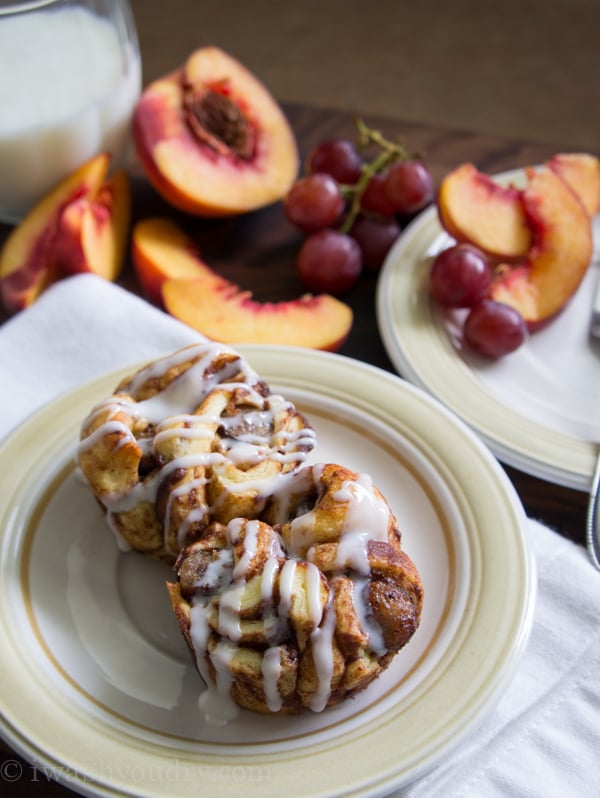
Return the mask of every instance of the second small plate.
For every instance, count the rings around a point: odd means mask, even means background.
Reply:
[[[462,350],[449,326],[429,298],[428,285],[430,266],[435,255],[455,241],[442,230],[435,207],[427,210],[413,222],[390,252],[381,273],[378,286],[377,313],[379,328],[389,357],[400,374],[437,398],[466,422],[488,445],[501,461],[539,478],[582,491],[590,489],[600,438],[600,341],[590,338],[589,331],[593,293],[600,276],[598,250],[578,291],[558,317],[545,328],[534,333],[522,347],[510,355],[497,361],[489,361]],[[520,170],[499,176],[499,181],[519,183],[524,174]],[[600,237],[600,217],[593,220],[596,246]]]

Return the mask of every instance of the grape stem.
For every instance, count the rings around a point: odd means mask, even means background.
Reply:
[[[393,142],[385,138],[380,131],[368,127],[361,118],[357,118],[355,122],[358,130],[358,149],[363,150],[373,144],[381,150],[372,160],[364,163],[361,168],[361,175],[355,184],[344,184],[339,187],[344,199],[349,203],[348,211],[341,226],[339,231],[346,233],[350,231],[358,215],[362,212],[361,205],[362,196],[370,180],[377,174],[384,171],[394,163],[414,157],[409,153],[404,144],[400,141]]]

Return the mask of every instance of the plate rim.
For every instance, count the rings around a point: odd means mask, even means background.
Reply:
[[[265,345],[241,345],[236,348],[249,359],[254,368],[270,382],[285,381],[286,375],[291,380],[300,380],[297,387],[304,387],[306,383],[304,368],[316,373],[315,360],[329,367],[326,371],[329,390],[339,394],[339,387],[330,385],[337,377],[358,371],[378,383],[377,387],[386,386],[392,391],[397,390],[428,407],[428,412],[440,417],[481,457],[489,470],[490,480],[506,504],[505,511],[512,520],[512,543],[519,555],[520,587],[522,593],[511,633],[511,651],[472,705],[468,714],[447,733],[442,745],[432,742],[430,749],[402,773],[395,769],[376,780],[356,784],[348,794],[357,796],[380,795],[409,782],[431,768],[459,744],[472,730],[474,724],[495,704],[518,665],[530,631],[535,603],[535,568],[531,551],[525,533],[525,513],[510,482],[491,453],[472,431],[439,402],[418,388],[399,377],[369,364],[340,355],[296,348]],[[27,419],[0,444],[0,461],[6,456],[6,452],[16,445],[20,435],[46,418],[51,418],[54,412],[75,396],[92,398],[109,381],[115,384],[120,375],[130,373],[136,365],[105,374],[57,397]],[[4,734],[12,746],[31,762],[45,761],[60,776],[60,758],[47,751],[39,750],[16,729],[10,730],[4,717],[1,724]],[[66,785],[93,796],[123,794],[115,785],[94,783],[80,778],[77,772],[67,772],[63,780]],[[356,745],[355,734],[348,734],[344,745]],[[384,716],[376,724],[383,727],[394,724]],[[1,551],[6,543],[3,526],[0,530]],[[308,747],[299,750],[314,757],[318,754]],[[268,795],[265,785],[261,785],[260,795]],[[418,701],[419,695],[414,695],[411,703]],[[269,369],[277,371],[276,377],[269,373]],[[298,376],[298,364],[303,372]]]
[[[600,445],[555,430],[524,416],[495,399],[477,378],[476,373],[457,354],[445,330],[436,318],[436,310],[421,286],[421,294],[411,282],[412,294],[406,299],[404,292],[396,290],[400,267],[409,265],[401,285],[405,290],[416,269],[415,257],[424,256],[425,250],[444,232],[434,203],[413,219],[389,252],[378,277],[376,292],[376,315],[378,328],[386,351],[397,373],[441,402],[457,415],[476,433],[501,461],[530,475],[566,487],[585,492],[589,490]],[[447,384],[451,384],[451,378],[465,381],[468,389],[476,394],[466,410],[455,393],[441,391],[421,369],[413,349],[408,353],[395,328],[395,319],[407,317],[406,327],[417,331],[419,347],[436,353],[451,370]],[[519,439],[500,435],[494,420],[498,411],[508,418],[503,429],[510,430],[515,423],[525,422],[525,435],[521,427]],[[513,169],[492,175],[492,179],[502,184],[524,180],[524,169]],[[552,459],[545,458],[543,449],[538,443],[544,439],[549,442]],[[492,410],[479,411],[481,406]],[[565,464],[566,454],[571,465]]]

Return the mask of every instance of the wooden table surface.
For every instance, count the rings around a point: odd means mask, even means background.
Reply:
[[[207,221],[186,216],[170,208],[149,186],[136,166],[130,168],[133,186],[133,221],[154,216],[168,216],[181,225],[198,245],[205,260],[227,278],[253,293],[258,300],[290,299],[304,292],[295,274],[294,260],[301,238],[286,220],[280,204],[233,220]],[[540,145],[530,142],[505,139],[411,123],[398,119],[367,117],[366,122],[391,137],[402,136],[411,149],[423,154],[437,183],[452,168],[468,159],[489,174],[539,162],[558,151],[568,151],[568,144]],[[586,494],[545,482],[511,468],[506,468],[528,514],[543,521],[565,536],[581,544],[585,541]],[[355,318],[352,332],[340,352],[394,372],[379,336],[375,312],[376,274],[365,273],[358,287],[342,298],[353,307]],[[0,742],[0,795],[57,798],[74,793],[55,781],[42,769],[37,769],[13,752],[8,745]],[[333,136],[354,137],[354,118],[351,114],[298,105],[286,105],[285,110],[296,134],[302,159],[316,143]],[[139,290],[131,269],[127,266],[120,281],[123,286],[135,292]],[[0,245],[10,229],[0,224]],[[0,310],[0,323],[6,322],[7,314]]]

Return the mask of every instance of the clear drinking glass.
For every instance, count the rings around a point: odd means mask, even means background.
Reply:
[[[81,164],[100,152],[111,152],[115,167],[124,159],[129,144],[131,115],[141,91],[141,66],[138,40],[132,13],[127,0],[39,0],[35,2],[0,3],[0,220],[13,223],[19,221],[44,194]]]

